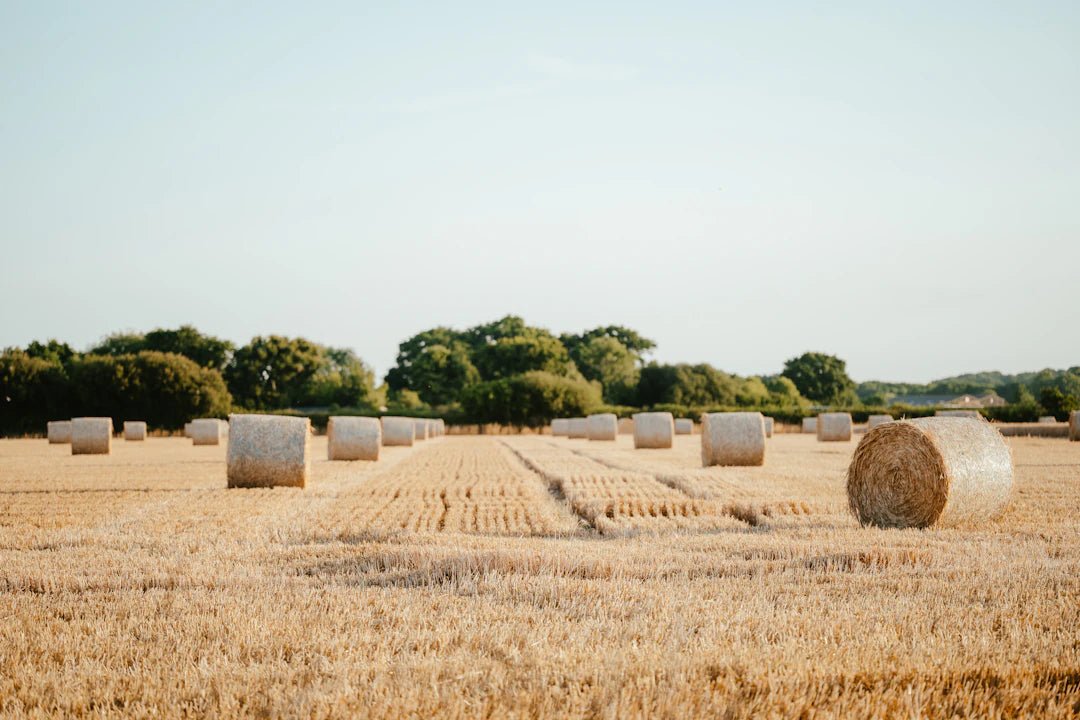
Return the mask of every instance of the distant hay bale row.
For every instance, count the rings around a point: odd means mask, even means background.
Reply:
[[[1053,416],[1040,416],[1038,419],[1038,423],[1043,424],[1057,424],[1057,419]]]
[[[1069,424],[1069,439],[1072,441],[1080,441],[1080,411],[1074,411],[1070,413]]]
[[[587,438],[587,418],[570,418],[568,421],[568,430],[567,437],[571,439],[583,439]]]
[[[855,451],[847,476],[847,491],[850,509],[862,525],[921,528],[987,519],[997,514],[1007,502],[1013,483],[1012,455],[1001,434],[987,422],[955,417],[935,417],[885,423],[868,432]]]
[[[704,414],[702,421],[702,462],[705,467],[716,465],[759,466],[764,464],[765,456],[765,427],[763,414],[756,412],[726,412]]]
[[[328,441],[328,460],[359,460],[378,461],[382,442],[382,426],[378,418],[354,416],[333,416],[329,418],[327,429]]]
[[[306,418],[272,415],[243,414],[229,416],[230,434],[227,455],[227,487],[232,488],[253,488],[283,486],[304,488],[310,475],[310,457],[308,449],[310,434],[310,420]]]
[[[673,437],[675,433],[675,422],[671,412],[646,412],[634,414],[633,421],[634,445],[635,449],[658,449],[671,448],[673,444]]]
[[[217,418],[202,418],[191,421],[190,425],[190,435],[194,446],[219,445],[225,433],[225,422]]]
[[[868,416],[867,427],[867,432],[884,423],[893,422],[892,416],[887,414],[876,414]]]
[[[815,416],[814,418],[804,418],[802,421],[802,433],[807,434],[817,434],[817,424],[818,420]]]
[[[818,415],[816,426],[817,438],[819,442],[850,441],[853,433],[853,423],[850,413],[837,413],[822,413]]]
[[[767,438],[772,438],[774,431],[774,418],[766,416],[764,420],[765,433]]]
[[[682,418],[674,420],[674,431],[676,435],[689,435],[693,434],[693,430],[694,424],[692,419]]]
[[[147,434],[147,426],[146,422],[140,421],[124,421],[123,425],[124,439],[127,441],[145,441]]]
[[[412,418],[395,416],[385,416],[381,419],[382,443],[386,446],[413,446],[415,438],[415,423]]]
[[[111,418],[95,417],[72,418],[71,425],[71,443],[72,455],[93,454],[110,454],[113,427]]]
[[[591,441],[615,441],[618,433],[618,420],[616,415],[611,413],[602,413],[598,414],[590,415],[587,419],[586,431],[587,439]]]
[[[569,428],[569,419],[564,418],[553,419],[551,423],[551,435],[558,437],[564,437],[568,436]]]
[[[49,444],[69,444],[72,440],[72,423],[69,419],[62,421],[51,421],[47,422],[47,436]]]
[[[429,438],[430,434],[430,430],[429,421],[425,419],[413,419],[414,429],[414,440],[425,440]]]
[[[971,418],[981,419],[983,416],[977,410],[938,410],[934,413],[936,417],[948,417]]]

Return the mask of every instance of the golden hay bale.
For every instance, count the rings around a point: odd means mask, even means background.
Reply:
[[[1069,439],[1072,441],[1080,441],[1080,411],[1073,411],[1070,413],[1069,424]]]
[[[802,423],[802,433],[807,434],[813,434],[817,433],[817,417],[812,418],[803,418]]]
[[[568,425],[568,437],[572,439],[585,439],[587,436],[588,423],[587,418],[570,418]]]
[[[310,436],[310,419],[276,415],[236,414],[229,417],[231,431],[227,454],[227,487],[234,488],[270,487],[276,486],[305,487],[310,473],[310,457],[308,447]]]
[[[766,416],[764,418],[765,432],[767,438],[772,438],[774,431],[774,418]]]
[[[858,445],[848,471],[847,492],[851,510],[863,525],[924,528],[934,525],[951,525],[990,518],[1004,507],[1013,485],[1013,469],[1011,453],[1001,434],[990,423],[963,418],[935,417],[885,423],[868,432]]]
[[[618,422],[618,434],[623,435],[633,435],[635,431],[635,424],[633,418],[621,418]]]
[[[111,418],[95,417],[84,417],[71,420],[71,441],[72,455],[89,454],[110,454],[113,427]]]
[[[551,423],[551,434],[554,436],[567,436],[569,431],[569,419],[563,418],[553,419]]]
[[[871,430],[880,425],[885,423],[892,422],[894,420],[892,416],[887,414],[873,414],[868,417],[867,426],[867,431]]]
[[[677,435],[689,435],[693,434],[694,423],[692,419],[682,418],[674,419],[674,433]]]
[[[414,431],[414,440],[424,440],[428,439],[428,430],[427,421],[422,419],[413,419]]]
[[[445,422],[442,418],[438,418],[433,421],[434,432],[436,437],[443,437],[446,433],[446,429]]]
[[[702,462],[705,467],[716,465],[759,466],[764,464],[765,456],[765,431],[763,414],[756,412],[723,412],[704,414],[702,418]]]
[[[354,416],[330,416],[327,427],[328,460],[359,460],[378,461],[382,442],[382,427],[379,418]]]
[[[124,421],[123,426],[124,439],[127,441],[145,441],[147,434],[147,424],[143,421]]]
[[[210,445],[219,445],[223,435],[223,421],[216,418],[202,418],[191,421],[191,437],[195,446]]]
[[[850,441],[852,437],[853,425],[850,413],[820,413],[817,419],[817,438],[819,442]]]
[[[616,415],[611,413],[591,414],[587,419],[587,427],[586,431],[588,440],[593,441],[615,441],[618,433],[618,419]]]
[[[661,449],[672,448],[675,431],[675,422],[671,412],[647,412],[633,414],[634,442],[635,449]]]
[[[415,438],[415,424],[412,418],[395,416],[385,416],[381,418],[382,442],[384,446],[413,446]]]
[[[47,436],[49,444],[67,444],[71,443],[72,435],[72,423],[69,419],[64,421],[51,421],[47,422]]]
[[[1037,419],[1039,424],[1056,424],[1057,422],[1056,417],[1052,416],[1041,416]]]
[[[981,419],[982,415],[977,410],[938,410],[934,413],[936,417],[948,417],[971,418]]]

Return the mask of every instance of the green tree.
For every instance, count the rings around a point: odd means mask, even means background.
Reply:
[[[374,373],[351,349],[326,347],[322,350],[321,363],[302,396],[297,399],[297,403],[304,406],[325,406],[334,405],[348,407],[374,408]]]
[[[440,327],[417,334],[400,344],[395,366],[387,373],[386,382],[391,391],[410,389],[416,391],[425,403],[433,406],[450,404],[456,402],[462,389],[468,385],[479,381],[480,376],[471,359],[471,348],[458,332]]]
[[[118,332],[105,337],[96,345],[87,351],[87,355],[104,355],[111,356],[135,354],[145,349],[145,337],[143,333],[125,332]]]
[[[639,375],[636,355],[630,351],[615,337],[601,334],[575,347],[574,361],[581,373],[586,379],[599,382],[603,387],[604,398],[607,402],[618,404],[632,402]]]
[[[800,394],[812,401],[826,405],[839,405],[850,404],[857,401],[854,391],[856,386],[846,372],[846,362],[837,357],[822,353],[808,352],[786,361],[782,375],[792,380]]]
[[[196,328],[190,325],[184,325],[174,330],[156,328],[144,336],[143,349],[148,350],[182,355],[190,359],[200,366],[223,370],[228,363],[235,347],[231,342],[199,332]]]
[[[763,379],[769,392],[769,404],[781,407],[801,407],[808,404],[806,399],[800,394],[792,379],[778,375]]]
[[[69,378],[58,360],[33,356],[14,347],[0,354],[0,434],[16,435],[45,432],[45,422],[72,417]]]
[[[25,351],[28,356],[42,359],[64,365],[73,359],[77,354],[71,346],[66,343],[60,342],[54,339],[50,339],[45,344],[35,340],[28,344]]]
[[[234,401],[238,406],[251,410],[282,409],[295,406],[310,394],[309,384],[324,365],[323,348],[303,338],[293,338],[271,335],[255,337],[246,345],[236,350],[225,372],[225,378]]]
[[[632,329],[617,325],[610,325],[589,330],[579,335],[571,334],[562,334],[560,339],[576,361],[575,352],[578,347],[596,338],[613,338],[623,345],[640,362],[643,355],[656,347],[655,342],[642,336]]]
[[[518,426],[539,427],[548,423],[555,417],[586,415],[601,404],[601,398],[598,384],[541,371],[531,371],[520,375],[478,383],[466,389],[462,396],[462,407],[467,417],[474,422],[490,422]]]
[[[1046,412],[1061,421],[1067,420],[1071,412],[1080,409],[1080,397],[1065,394],[1058,387],[1047,386],[1040,391],[1039,403]]]
[[[578,374],[563,344],[546,330],[526,328],[521,334],[501,337],[485,343],[474,350],[473,362],[481,377],[486,380],[515,376],[534,370],[564,376],[572,376]]]

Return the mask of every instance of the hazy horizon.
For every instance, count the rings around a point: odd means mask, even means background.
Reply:
[[[1080,307],[1074,299],[1080,268],[1080,5],[1043,1],[1018,7],[977,3],[809,8],[796,3],[726,9],[707,3],[510,8],[495,4],[387,8],[261,6],[255,11],[207,6],[9,4],[1,8],[0,117],[0,347],[56,337],[82,350],[108,333],[188,324],[240,344],[258,334],[300,335],[324,344],[351,347],[383,377],[404,338],[438,324],[462,328],[513,313],[557,333],[621,323],[656,341],[658,362],[706,362],[739,375],[779,373],[785,360],[811,349],[839,355],[854,379],[919,382],[988,369],[1009,373],[1080,365]]]

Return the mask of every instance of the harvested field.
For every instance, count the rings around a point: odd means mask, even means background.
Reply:
[[[457,437],[405,447],[383,447],[379,462],[329,462],[325,437],[311,438],[312,471],[308,488],[226,490],[225,445],[195,447],[179,437],[114,444],[111,456],[78,456],[43,439],[0,442],[0,715],[305,716],[694,717],[884,716],[1077,716],[1080,705],[1080,444],[1052,438],[1008,438],[1017,471],[1013,497],[1003,516],[979,525],[927,530],[864,529],[846,512],[845,473],[856,442],[819,444],[814,436],[791,433],[770,438],[765,467],[700,467],[700,436],[677,436],[672,450],[634,451],[632,436],[598,444],[544,436]]]

